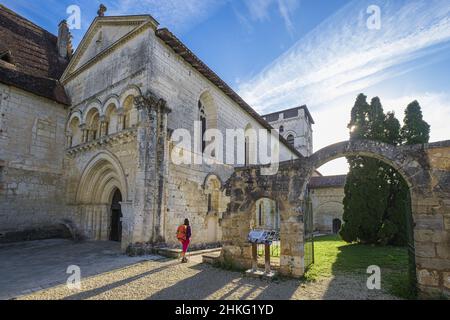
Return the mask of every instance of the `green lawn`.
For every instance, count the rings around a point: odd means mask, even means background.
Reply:
[[[368,276],[366,272],[369,265],[378,265],[381,269],[382,275],[381,279],[383,287],[388,289],[389,292],[395,295],[406,298],[413,298],[414,296],[411,292],[409,284],[408,271],[408,254],[407,249],[402,247],[382,246],[376,246],[356,244],[349,244],[343,241],[336,235],[315,238],[314,249],[315,262],[310,268],[305,276],[306,279],[312,281],[325,277],[331,277],[336,274],[348,273],[357,274]]]

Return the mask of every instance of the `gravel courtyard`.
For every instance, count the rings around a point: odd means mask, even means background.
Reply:
[[[297,280],[280,280],[271,282],[243,277],[242,273],[222,270],[206,264],[201,263],[201,256],[191,257],[189,264],[181,264],[177,261],[163,258],[159,256],[151,256],[132,258],[121,255],[117,244],[108,242],[89,242],[76,244],[62,240],[48,240],[0,246],[0,299],[92,299],[96,300],[109,299],[136,299],[261,299],[266,300],[289,299],[396,299],[383,291],[369,291],[366,287],[366,278],[350,276],[344,274],[314,282],[301,282]],[[65,284],[67,278],[66,269],[73,264],[80,266],[82,278],[81,290],[71,290]]]

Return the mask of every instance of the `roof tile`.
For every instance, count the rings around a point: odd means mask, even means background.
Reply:
[[[58,80],[61,76],[69,61],[58,56],[57,47],[57,37],[24,18],[0,4],[0,52],[9,51],[13,60],[14,68],[10,65],[2,63],[0,65],[0,82],[22,89],[67,105],[69,101],[63,87]]]

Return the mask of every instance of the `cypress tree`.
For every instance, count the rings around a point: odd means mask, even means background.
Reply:
[[[407,224],[411,222],[411,207],[409,187],[399,172],[387,164],[375,159],[362,157],[348,157],[350,168],[345,187],[343,225],[340,233],[343,239],[348,242],[359,241],[363,243],[375,243],[397,245],[404,245],[408,242],[407,233]],[[373,98],[370,105],[366,101],[367,97],[360,93],[351,112],[351,120],[348,126],[350,130],[350,139],[366,139],[385,142],[392,145],[425,143],[429,142],[430,126],[424,121],[420,106],[417,101],[410,103],[406,109],[403,128],[392,112],[385,115],[379,98]]]
[[[401,135],[403,142],[408,145],[417,144],[423,144],[429,142],[430,134],[430,125],[424,121],[420,105],[417,101],[412,101],[407,107],[405,113],[404,124],[401,130]]]
[[[407,209],[407,204],[405,190],[403,185],[404,181],[400,174],[395,169],[388,165],[383,164],[383,169],[385,173],[384,179],[387,183],[386,187],[389,191],[387,195],[387,203],[383,220],[378,236],[378,242],[385,245],[387,244],[404,245],[406,241],[405,217]],[[395,114],[392,112],[388,112],[384,122],[384,137],[383,142],[388,143],[393,145],[397,145],[401,143],[400,128],[400,122],[395,118]],[[409,190],[406,185],[406,193]]]
[[[343,224],[340,234],[344,240],[348,242],[359,241],[366,243],[375,243],[378,238],[378,234],[381,227],[387,200],[387,189],[381,162],[375,159],[357,156],[348,158],[350,169],[345,188]],[[371,104],[367,103],[365,95],[360,94],[357,98],[351,113],[351,120],[348,126],[351,139],[359,139],[382,140],[384,135],[384,114],[382,106],[378,98],[372,99]]]

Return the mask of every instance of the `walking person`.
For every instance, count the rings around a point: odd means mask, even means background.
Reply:
[[[181,242],[182,246],[182,256],[181,254],[182,259],[181,262],[183,263],[187,263],[188,261],[186,257],[186,252],[187,252],[190,241],[191,235],[191,228],[189,224],[189,220],[185,218],[184,224],[179,226],[177,230],[177,237],[180,242]]]

